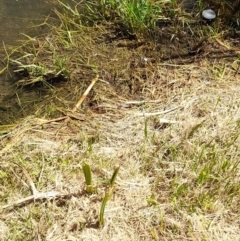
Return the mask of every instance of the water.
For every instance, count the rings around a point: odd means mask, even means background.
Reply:
[[[1,20],[0,29],[0,53],[1,59],[4,59],[6,55],[4,50],[4,46],[8,47],[9,46],[19,46],[19,40],[27,39],[21,34],[23,33],[31,36],[32,37],[39,35],[41,30],[35,26],[39,24],[43,23],[47,16],[51,14],[52,10],[56,5],[58,1],[56,0],[0,0],[0,22]],[[5,114],[2,107],[6,105],[6,100],[2,101],[4,97],[8,95],[11,90],[12,83],[11,76],[3,74],[0,77],[0,125],[1,123],[1,119],[3,119]],[[0,71],[5,67],[4,61],[0,62]]]
[[[33,26],[40,23],[44,21],[44,16],[50,15],[51,10],[54,6],[58,0],[10,0],[0,0],[0,22],[1,20],[0,29],[0,43],[4,42],[6,44],[15,44],[17,39],[22,38],[21,33],[34,32],[34,28]]]

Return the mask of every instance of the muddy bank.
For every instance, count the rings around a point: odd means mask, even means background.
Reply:
[[[16,1],[0,0],[0,18],[1,22],[0,29],[0,41],[2,46],[0,52],[2,61],[0,61],[0,69],[3,70],[6,65],[6,50],[9,55],[13,49],[18,47],[23,43],[20,41],[26,41],[27,38],[23,35],[28,35],[32,37],[37,36],[44,34],[44,29],[40,26],[36,26],[42,24],[48,16],[52,13],[52,9],[56,6],[57,2],[56,0],[46,1],[48,0],[42,1],[34,0]],[[4,118],[4,123],[9,122],[13,122],[18,114],[20,109],[15,107],[15,103],[11,100],[13,95],[17,96],[16,95],[16,89],[14,85],[15,81],[20,78],[13,73],[14,66],[9,66],[10,68],[8,73],[7,71],[0,76],[0,124]],[[31,94],[27,93],[23,94],[31,98]],[[34,95],[34,99],[36,99],[37,95]],[[11,108],[11,113],[7,112]],[[5,113],[9,113],[6,116]]]
[[[214,26],[210,26],[202,23],[197,16],[192,22],[192,13],[182,23],[182,18],[177,17],[171,22],[165,20],[160,22],[154,36],[154,40],[131,33],[121,24],[117,22],[110,23],[103,21],[93,26],[81,25],[77,16],[72,16],[66,21],[65,15],[59,12],[54,13],[61,18],[58,26],[52,26],[47,35],[33,40],[18,52],[18,56],[30,54],[33,48],[37,53],[36,57],[31,55],[21,61],[21,64],[28,65],[23,71],[14,76],[12,84],[19,83],[31,83],[26,86],[22,85],[13,85],[12,92],[2,96],[0,107],[0,124],[11,123],[25,116],[32,115],[54,118],[62,115],[73,107],[85,90],[94,76],[98,73],[101,79],[105,81],[115,89],[115,94],[127,98],[141,100],[141,94],[148,86],[148,79],[158,82],[161,75],[158,71],[161,64],[169,65],[169,71],[173,71],[175,66],[196,63],[209,62],[211,79],[219,80],[218,71],[212,69],[214,61],[219,62],[219,76],[225,65],[233,74],[231,78],[236,78],[239,74],[237,58],[239,42],[239,31],[234,29],[223,36],[231,43],[228,47],[222,40],[214,38],[211,32]],[[99,106],[98,99],[93,90],[84,103],[82,111],[89,108],[101,113]],[[204,72],[202,79],[209,79]],[[164,80],[158,84],[164,86]],[[16,69],[22,67],[15,64]],[[156,96],[148,96],[154,100]]]

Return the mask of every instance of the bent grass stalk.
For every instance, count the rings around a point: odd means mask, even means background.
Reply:
[[[107,202],[112,196],[114,188],[114,186],[118,172],[119,172],[120,167],[117,167],[114,171],[114,172],[109,182],[109,186],[107,191],[106,192],[101,205],[99,219],[100,226],[103,226],[105,221],[104,219],[104,215]]]
[[[0,69],[0,74],[2,74],[7,70],[8,70],[9,67],[10,57],[8,53],[5,45],[3,41],[4,52],[5,51],[7,59],[6,64],[6,65],[1,71]]]

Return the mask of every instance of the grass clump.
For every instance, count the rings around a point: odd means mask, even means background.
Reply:
[[[87,3],[88,8],[94,15],[96,12],[100,12],[100,17],[101,17],[109,21],[116,21],[120,23],[129,31],[134,34],[147,35],[152,34],[156,29],[157,22],[164,17],[163,10],[162,8],[166,6],[167,2],[170,6],[171,1],[161,1],[139,0],[141,1],[133,0],[116,1],[106,0],[96,1],[90,1],[90,3]]]
[[[148,30],[152,31],[155,30],[157,20],[160,18],[160,15],[162,11],[160,4],[160,3],[153,5],[152,1],[146,0],[141,0],[139,1],[122,1],[118,9],[118,13],[121,18],[121,20],[127,28],[134,32],[145,32]]]

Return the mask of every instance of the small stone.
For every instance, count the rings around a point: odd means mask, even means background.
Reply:
[[[208,21],[213,21],[216,17],[216,13],[211,9],[207,9],[203,11],[202,12],[202,17]]]

